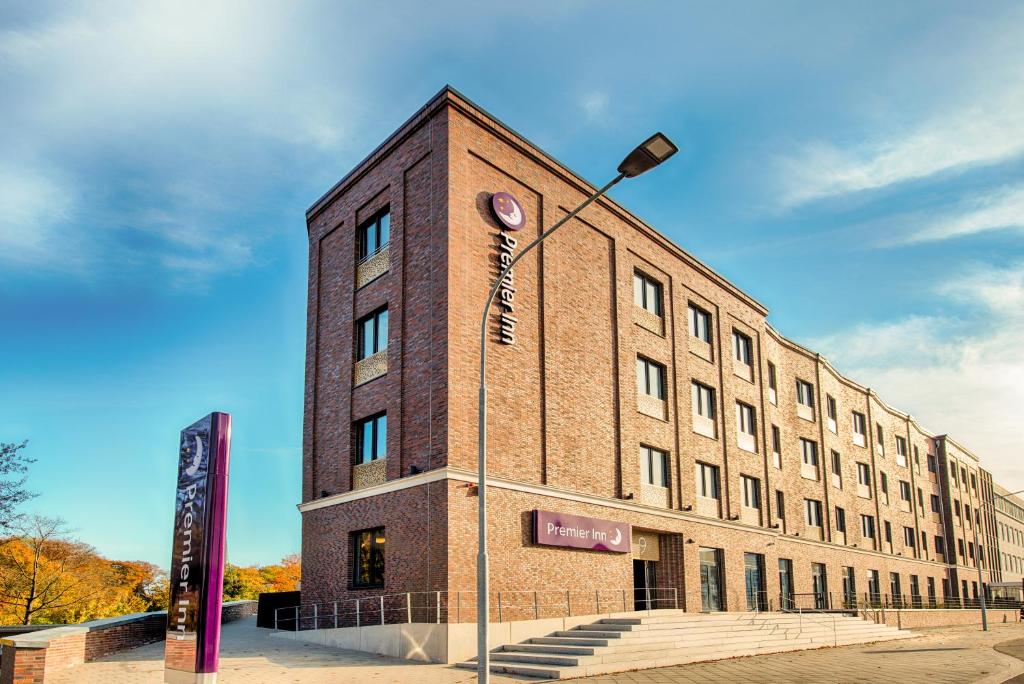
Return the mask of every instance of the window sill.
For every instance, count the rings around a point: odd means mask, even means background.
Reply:
[[[356,268],[355,289],[359,289],[367,285],[388,272],[390,264],[390,245],[387,245],[374,254],[357,264]]]
[[[691,337],[689,348],[690,353],[706,361],[713,363],[712,349],[711,344],[703,341],[697,338]]]
[[[388,368],[387,348],[367,357],[357,361],[354,366],[353,373],[353,387],[357,387],[387,374]]]

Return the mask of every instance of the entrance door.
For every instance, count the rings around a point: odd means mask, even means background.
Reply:
[[[780,610],[786,610],[793,608],[793,579],[792,560],[780,558],[779,563],[780,597]]]
[[[747,601],[747,609],[754,611],[763,611],[767,609],[767,600],[765,588],[764,567],[764,558],[763,554],[744,553],[745,569],[745,586]]]
[[[651,561],[633,559],[634,581],[634,610],[650,610],[657,607],[656,583],[656,561]]]
[[[856,589],[855,572],[853,567],[843,567],[843,574],[842,578],[843,586],[843,594],[844,608],[852,608],[856,607]]]
[[[814,605],[815,609],[822,610],[826,608],[828,591],[827,584],[827,574],[825,565],[818,563],[812,563],[812,588],[814,595]]]
[[[701,547],[699,551],[700,561],[702,612],[720,611],[723,609],[721,596],[722,592],[722,571],[721,549]]]

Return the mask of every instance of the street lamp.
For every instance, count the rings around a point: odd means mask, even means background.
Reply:
[[[979,542],[977,528],[980,523],[980,508],[976,507],[975,520],[972,521],[972,527],[975,549],[975,558],[978,574],[978,581],[980,589],[979,597],[983,631],[988,631],[988,624],[985,585],[983,581],[981,562],[982,548]],[[1020,491],[1001,495],[992,492],[995,499],[1004,499],[1017,494],[1024,493],[1024,489]],[[991,558],[988,565],[991,569]]]
[[[609,190],[624,178],[636,177],[662,163],[679,150],[666,136],[659,132],[653,135],[630,152],[617,168],[618,175],[584,201],[577,207],[521,250],[498,275],[489,293],[482,313],[480,331],[480,374],[478,420],[478,540],[477,575],[477,631],[478,653],[478,682],[485,683],[489,681],[488,624],[489,620],[486,491],[486,424],[487,394],[486,377],[487,325],[490,308],[502,283],[515,264],[532,249]]]

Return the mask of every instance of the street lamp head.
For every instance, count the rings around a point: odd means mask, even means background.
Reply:
[[[663,134],[659,132],[649,138],[634,149],[619,165],[618,171],[627,178],[636,177],[662,163],[678,151],[677,146]]]

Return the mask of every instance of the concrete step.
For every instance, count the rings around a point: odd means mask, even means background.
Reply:
[[[488,669],[495,674],[509,674],[526,677],[531,677],[545,680],[567,678],[570,668],[562,668],[547,666],[539,666],[516,663],[492,663]],[[477,663],[472,661],[459,662],[456,667],[465,669],[478,670]]]
[[[536,637],[529,639],[529,643],[540,644],[550,644],[554,645],[561,644],[572,646],[606,646],[610,643],[610,639],[604,639],[577,637],[550,636],[546,637]]]
[[[596,646],[587,646],[560,644],[536,643],[532,641],[514,645],[504,645],[501,650],[506,651],[560,654],[579,655],[593,655],[596,651]]]

